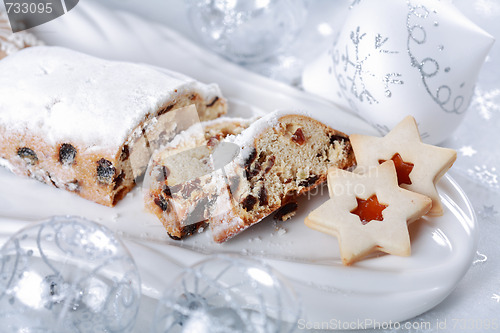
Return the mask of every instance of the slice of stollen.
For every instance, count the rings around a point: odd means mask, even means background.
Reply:
[[[152,191],[146,194],[146,206],[160,217],[168,232],[174,238],[181,238],[208,224],[215,242],[223,242],[277,211],[280,218],[288,218],[294,214],[297,197],[326,181],[328,167],[335,166],[342,169],[352,166],[355,162],[348,136],[331,128],[304,114],[295,112],[276,111],[254,122],[239,134],[234,131],[227,131],[203,136],[200,140],[207,140],[204,146],[193,144],[188,149],[182,145],[158,154],[151,168]],[[186,139],[189,135],[177,141],[182,142],[197,142],[192,139]],[[210,148],[210,143],[218,143],[217,135],[224,140]],[[184,172],[183,178],[178,176]]]

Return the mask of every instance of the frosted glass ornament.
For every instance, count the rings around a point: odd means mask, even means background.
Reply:
[[[357,113],[380,131],[384,135],[407,115],[412,115],[417,121],[422,138],[425,142],[436,144],[446,140],[459,125],[471,101],[479,71],[494,41],[493,37],[475,25],[448,1],[422,0],[359,1],[354,2],[340,34],[330,49],[305,68],[302,76],[304,89],[322,96]]]
[[[301,30],[305,22],[307,10],[306,1],[301,0],[187,0],[189,17],[194,30],[206,46],[232,61],[240,63],[255,63],[276,55],[288,47]]]
[[[109,229],[90,221],[78,217],[60,216],[47,221],[27,226],[12,236],[0,250],[0,307],[1,327],[9,332],[62,332],[66,333],[79,332],[131,332],[138,312],[141,292],[139,274],[135,263],[121,241],[115,237]]]
[[[208,259],[185,270],[167,290],[158,305],[152,331],[156,333],[195,332],[213,333],[218,332],[244,333],[273,332],[293,332],[297,326],[297,321],[301,313],[301,304],[294,292],[290,289],[285,280],[269,267],[257,261],[231,256],[220,255]]]

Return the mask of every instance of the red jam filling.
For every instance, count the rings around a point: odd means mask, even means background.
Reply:
[[[350,212],[353,214],[358,215],[360,219],[362,224],[365,225],[372,220],[383,221],[382,211],[389,206],[379,203],[376,195],[374,194],[366,200],[356,197],[358,205],[355,209]]]
[[[390,159],[394,162],[396,170],[398,181],[398,185],[405,184],[411,185],[412,183],[410,178],[410,174],[415,164],[404,162],[399,153],[397,153]],[[387,161],[385,160],[379,160],[379,165]]]

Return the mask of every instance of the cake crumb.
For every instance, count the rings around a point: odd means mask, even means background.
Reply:
[[[252,238],[248,239],[248,242],[252,243],[255,242],[262,242],[262,240],[260,236],[259,236]]]
[[[281,237],[288,231],[284,228],[280,227],[278,227],[276,231],[276,234],[280,237]]]

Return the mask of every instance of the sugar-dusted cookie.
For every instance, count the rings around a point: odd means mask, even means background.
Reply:
[[[328,175],[328,183],[330,199],[318,208],[310,213],[304,223],[311,228],[338,237],[342,261],[344,265],[349,265],[368,254],[377,250],[391,254],[403,256],[410,256],[410,241],[407,225],[424,215],[431,207],[431,199],[423,195],[409,191],[399,187],[393,161],[388,161],[362,174],[350,172],[330,167]]]
[[[432,207],[428,215],[437,216],[444,214],[435,185],[453,164],[456,159],[456,150],[438,147],[422,143],[415,119],[409,115],[383,138],[360,135],[351,135],[350,138],[357,161],[358,169],[362,171],[368,168],[378,165],[384,161],[392,159],[396,166],[400,187],[428,196],[432,199]]]

